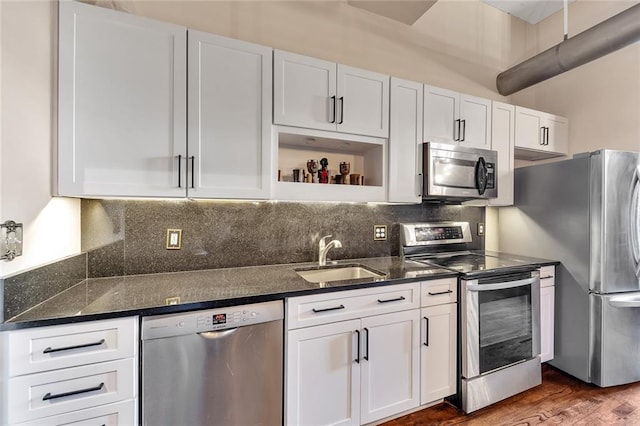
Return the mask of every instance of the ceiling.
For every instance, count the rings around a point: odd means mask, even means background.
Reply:
[[[437,0],[348,0],[347,3],[352,6],[410,25],[414,23],[434,5]],[[563,9],[564,4],[564,0],[480,0],[483,2],[504,12],[521,19],[531,24],[536,24],[547,17]],[[569,0],[570,3],[576,0]]]

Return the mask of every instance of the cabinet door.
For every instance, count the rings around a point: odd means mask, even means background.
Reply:
[[[459,94],[456,92],[431,86],[425,85],[424,90],[424,127],[423,136],[425,142],[433,142],[456,143],[459,138],[459,122],[457,121],[459,116]]]
[[[461,133],[459,137],[459,141],[460,145],[470,147],[484,149],[491,149],[491,123],[492,111],[491,100],[462,94],[460,96],[460,107]]]
[[[543,139],[543,119],[540,112],[526,108],[516,106],[515,109],[516,118],[515,125],[515,146],[518,148],[522,148],[535,150],[546,149],[542,143]]]
[[[421,345],[421,404],[425,404],[456,393],[456,349],[457,345],[456,338],[457,323],[456,318],[456,304],[445,304],[421,309],[422,322]]]
[[[407,81],[392,77],[390,92],[391,101],[390,114],[389,162],[389,179],[388,202],[422,203],[421,191],[422,185],[422,160],[421,155],[423,122],[423,84]]]
[[[541,362],[546,362],[552,360],[554,357],[554,324],[555,286],[551,286],[549,287],[542,287],[540,290],[540,305],[541,313],[540,317],[541,337]]]
[[[514,149],[515,127],[515,106],[494,101],[492,108],[492,128],[491,149],[498,152],[497,178],[498,198],[489,200],[489,206],[506,206],[513,205],[514,197]]]
[[[360,327],[360,320],[351,320],[287,332],[286,389],[285,403],[286,425],[360,425],[360,365],[357,359],[359,352],[358,331]]]
[[[58,194],[73,196],[138,196],[185,197],[185,177],[179,159],[186,160],[186,32],[185,28],[99,7],[68,1],[60,2],[59,25]]]
[[[200,198],[270,198],[270,176],[272,65],[272,52],[270,48],[195,31],[189,30],[189,133],[188,149],[190,174],[188,181],[188,196]]]
[[[278,124],[324,130],[336,130],[336,64],[331,62],[282,51],[274,50],[274,80],[273,87],[274,93],[273,122]]]
[[[568,121],[566,118],[550,114],[548,114],[546,118],[546,125],[549,129],[548,144],[547,148],[551,151],[566,155],[568,152]]]
[[[418,309],[377,316],[362,319],[362,359],[361,363],[362,373],[361,383],[362,423],[368,423],[417,407],[419,403],[419,365],[420,351],[419,335],[420,327]]]
[[[337,130],[341,132],[388,138],[389,134],[389,76],[369,71],[338,64],[337,69]]]

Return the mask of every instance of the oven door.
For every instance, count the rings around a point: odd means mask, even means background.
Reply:
[[[473,378],[539,356],[540,352],[540,287],[538,270],[515,274],[486,276],[475,280],[461,280],[461,289],[462,301],[461,306],[462,374],[463,378]]]

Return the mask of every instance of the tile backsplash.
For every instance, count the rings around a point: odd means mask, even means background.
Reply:
[[[342,242],[342,249],[331,249],[329,258],[344,259],[398,255],[399,245],[399,222],[453,220],[469,221],[475,230],[478,222],[484,222],[485,208],[478,207],[424,203],[420,205],[386,205],[355,203],[326,203],[199,201],[82,200],[82,250],[87,253],[87,269],[89,277],[116,276],[178,271],[314,261],[317,257],[318,239],[329,233]],[[182,244],[180,250],[166,250],[167,229],[182,229]],[[373,225],[387,225],[389,237],[387,241],[373,241]],[[484,238],[474,235],[473,248],[484,249]]]

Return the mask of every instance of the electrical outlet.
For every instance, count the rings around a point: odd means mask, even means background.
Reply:
[[[166,249],[171,250],[181,250],[181,239],[182,229],[167,229],[166,245]]]
[[[480,236],[484,236],[485,234],[485,224],[483,223],[478,223],[477,228],[477,235]]]
[[[387,240],[387,226],[385,225],[374,225],[374,238],[372,238],[376,241],[382,241]]]
[[[180,304],[180,297],[168,297],[170,298],[166,298],[166,305],[175,305]]]

